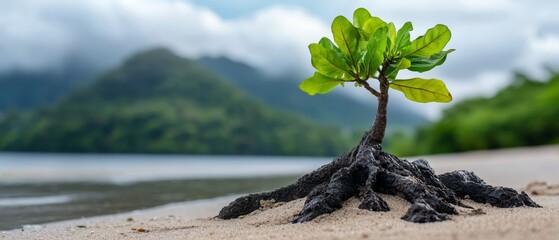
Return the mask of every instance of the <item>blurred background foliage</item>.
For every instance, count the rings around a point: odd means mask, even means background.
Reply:
[[[458,152],[474,150],[506,148],[559,143],[559,86],[559,73],[550,71],[549,79],[533,79],[521,73],[516,74],[511,85],[499,91],[495,96],[474,98],[462,101],[445,110],[441,119],[431,124],[420,128],[416,132],[395,131],[389,138],[389,150],[405,156],[428,154]]]

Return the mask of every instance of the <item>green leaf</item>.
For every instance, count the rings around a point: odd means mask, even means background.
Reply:
[[[309,45],[309,49],[311,54],[311,62],[314,68],[319,72],[327,76],[334,78],[347,80],[352,79],[350,72],[350,67],[344,59],[344,57],[340,50],[329,40],[327,38],[323,38],[318,44],[314,43]]]
[[[402,56],[416,55],[428,57],[438,53],[442,51],[450,39],[451,37],[451,33],[447,26],[439,24],[434,27],[428,30],[424,36],[421,36],[416,39],[403,51]]]
[[[421,72],[429,71],[435,67],[440,65],[444,63],[446,59],[447,54],[448,54],[454,51],[454,49],[450,49],[450,50],[440,52],[429,57],[425,57],[416,55],[405,57],[410,60],[411,64],[412,65],[408,68],[410,71]]]
[[[319,44],[327,49],[331,49],[341,53],[339,49],[331,40],[326,37],[324,37],[319,41],[318,45]]]
[[[358,52],[362,54],[360,55],[364,55],[368,42],[369,36],[364,30],[360,29],[358,29],[358,31],[360,35],[360,40],[358,46]]]
[[[384,27],[387,25],[384,21],[377,17],[371,17],[370,19],[366,21],[362,28],[368,35],[372,35],[377,29]]]
[[[334,41],[340,49],[342,53],[349,57],[353,66],[357,65],[358,53],[358,48],[360,37],[358,30],[353,26],[351,22],[342,16],[339,16],[334,19],[331,26],[334,39]]]
[[[379,67],[380,67],[384,60],[384,53],[387,47],[387,27],[382,27],[384,28],[377,29],[369,40],[367,46],[367,50],[363,58],[363,62],[365,66],[368,71],[366,74],[373,77]]]
[[[423,103],[430,102],[440,102],[444,103],[452,101],[452,97],[445,85],[441,80],[435,79],[430,79],[412,78],[414,79],[402,80],[395,80],[390,83],[390,88],[403,92],[406,97],[410,100]]]
[[[331,50],[349,66],[350,63],[348,62],[349,60],[344,55],[338,47],[329,39],[325,37],[323,37],[319,42],[319,44],[326,48]],[[349,68],[346,70],[349,71]]]
[[[390,42],[390,49],[394,49],[396,38],[396,30],[395,26],[392,22],[388,24],[388,33],[387,31],[388,38]]]
[[[353,25],[358,28],[360,28],[362,29],[365,24],[366,21],[372,18],[371,14],[370,13],[367,9],[363,8],[359,8],[355,10],[353,16]]]
[[[411,22],[406,22],[398,31],[396,35],[396,38],[395,49],[399,51],[403,49],[411,44],[410,37],[410,31],[414,30],[413,29],[413,26]]]
[[[411,64],[410,60],[403,58],[396,64],[389,66],[389,67],[387,71],[388,74],[387,75],[389,79],[394,79],[396,78],[399,71],[404,69],[408,69],[411,65]]]
[[[322,74],[318,72],[315,72],[314,76],[306,79],[299,85],[299,88],[310,95],[320,94],[324,94],[334,89],[337,85],[345,83],[344,81],[339,79],[331,78]]]

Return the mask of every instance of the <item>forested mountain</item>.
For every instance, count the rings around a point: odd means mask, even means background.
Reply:
[[[376,111],[376,100],[371,97],[371,104],[366,104],[341,94],[330,94],[310,96],[299,89],[298,84],[304,79],[287,75],[277,77],[269,76],[245,64],[232,61],[226,58],[205,58],[198,61],[207,66],[253,96],[274,107],[290,111],[294,111],[318,122],[331,123],[341,126],[348,129],[357,129],[361,130],[366,129],[372,124]],[[389,127],[415,126],[427,122],[425,117],[396,105],[397,103],[391,102],[388,119],[389,121]]]
[[[403,155],[409,155],[454,152],[463,151],[528,146],[559,143],[559,109],[557,105],[559,101],[559,73],[552,73],[547,81],[539,81],[522,74],[517,74],[512,84],[498,92],[495,96],[487,98],[475,98],[460,102],[445,111],[441,120],[419,130],[415,137],[403,136],[392,138],[391,148]]]
[[[337,128],[320,125],[290,112],[277,110],[256,100],[197,62],[181,58],[164,49],[157,49],[141,53],[127,60],[123,65],[108,72],[86,87],[73,92],[53,107],[45,108],[29,113],[8,112],[0,118],[0,150],[11,151],[103,152],[195,153],[200,154],[244,154],[337,155],[351,147],[348,137]]]

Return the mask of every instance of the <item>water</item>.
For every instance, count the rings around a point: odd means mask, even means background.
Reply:
[[[226,195],[268,190],[286,185],[296,180],[299,176],[328,162],[332,158],[272,157],[205,156],[168,155],[136,155],[120,154],[116,155],[96,154],[42,154],[0,153],[0,230],[15,229],[27,224],[33,224],[134,210],[175,202],[209,198]]]

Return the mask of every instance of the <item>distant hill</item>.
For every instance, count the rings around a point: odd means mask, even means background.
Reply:
[[[347,96],[335,93],[331,94],[310,96],[298,89],[298,85],[302,79],[295,77],[275,77],[269,76],[245,64],[232,61],[226,58],[203,58],[198,61],[207,66],[227,79],[254,97],[263,101],[268,104],[277,108],[290,111],[294,111],[318,122],[327,123],[331,123],[351,129],[368,129],[372,122],[376,113],[376,106],[372,97],[371,105],[353,99]],[[425,117],[402,108],[392,102],[389,111],[389,127],[406,126],[414,126],[428,122]]]
[[[485,149],[491,149],[552,144],[559,144],[559,109],[557,105],[559,101],[559,73],[554,73],[545,81],[538,81],[521,74],[517,75],[512,84],[498,92],[495,96],[487,98],[475,98],[463,101],[446,110],[441,120],[419,130],[415,137],[406,137],[394,138],[391,147],[394,151],[408,155],[454,152]]]
[[[193,61],[181,58],[164,49],[157,49],[141,53],[129,59],[121,66],[106,73],[87,87],[73,92],[54,107],[38,110],[31,113],[8,112],[0,118],[0,150],[11,151],[104,152],[190,153],[195,154],[258,154],[281,155],[337,155],[349,149],[351,144],[347,136],[337,128],[320,125],[289,112],[276,110],[253,99],[207,68]]]

